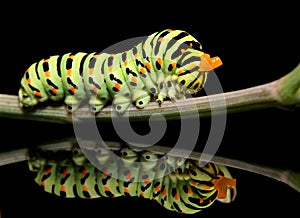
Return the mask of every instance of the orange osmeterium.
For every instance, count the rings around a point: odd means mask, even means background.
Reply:
[[[231,189],[236,187],[236,179],[231,178],[227,178],[223,176],[219,176],[221,177],[212,180],[212,182],[214,185],[214,186],[218,193],[217,197],[220,199],[225,199],[227,196],[227,189],[229,188]]]
[[[214,57],[211,58],[209,54],[204,53],[201,57],[200,67],[200,71],[210,71],[222,65],[222,61],[221,60],[218,56]]]

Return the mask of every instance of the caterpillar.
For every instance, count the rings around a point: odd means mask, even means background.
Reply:
[[[98,147],[89,153],[91,160],[86,158],[82,149],[75,147],[70,151],[62,150],[53,151],[45,150],[36,150],[31,152],[28,164],[31,171],[36,173],[35,182],[41,186],[44,191],[66,198],[79,198],[92,199],[102,197],[112,198],[122,196],[135,197],[139,197],[155,201],[168,210],[184,214],[194,214],[212,205],[217,200],[224,203],[228,203],[234,200],[236,193],[236,178],[234,180],[226,167],[209,162],[200,167],[198,161],[165,155],[157,154],[150,151],[133,149],[129,147],[124,146],[116,150],[111,150],[104,147]]]
[[[150,101],[156,101],[160,107],[165,99],[169,99],[173,101],[180,99],[185,99],[188,94],[194,94],[200,91],[203,87],[206,81],[208,73],[223,64],[219,56],[213,57],[202,51],[202,46],[195,38],[185,31],[181,30],[177,30],[165,29],[165,30],[153,33],[137,44],[130,49],[123,52],[115,53],[98,52],[86,53],[82,52],[68,53],[61,55],[55,55],[44,58],[32,64],[25,72],[21,80],[21,87],[18,93],[20,104],[22,108],[31,108],[40,103],[48,100],[59,101],[64,101],[68,112],[74,111],[81,105],[84,100],[88,100],[91,111],[97,113],[109,102],[113,103],[115,110],[121,114],[132,104],[139,108],[143,108],[147,106]]]

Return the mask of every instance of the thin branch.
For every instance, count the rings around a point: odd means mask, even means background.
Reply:
[[[149,119],[152,114],[159,114],[164,116],[167,120],[176,119],[180,119],[182,114],[194,116],[196,114],[202,117],[211,116],[211,111],[213,111],[214,115],[228,113],[233,113],[257,109],[275,107],[295,107],[300,105],[300,63],[297,67],[285,76],[275,81],[261,85],[241,90],[199,97],[176,101],[176,104],[170,101],[165,101],[160,108],[155,102],[150,102],[146,108],[138,110],[135,106],[131,105],[128,110],[122,117],[128,117],[133,121]],[[112,118],[120,117],[113,110],[111,105],[106,106],[101,112],[94,116],[88,107],[83,107],[77,110],[73,117],[67,113],[64,106],[58,106],[36,107],[36,109],[31,111],[25,111],[19,108],[18,96],[0,94],[0,116],[14,118],[53,122],[62,122],[69,123],[83,119],[96,119],[98,121],[106,121],[110,122]]]
[[[214,115],[228,113],[233,113],[271,107],[285,107],[300,106],[300,63],[294,70],[285,76],[273,82],[241,90],[207,96],[192,98],[176,101],[176,104],[170,101],[165,101],[161,107],[158,107],[157,103],[151,101],[145,109],[137,109],[135,106],[131,105],[128,110],[122,117],[129,117],[133,121],[149,119],[152,114],[158,114],[163,115],[167,120],[176,119],[180,119],[181,114],[195,114],[195,110],[202,117],[211,116],[211,111],[213,111]],[[83,119],[94,118],[98,121],[110,122],[112,118],[121,117],[115,113],[111,105],[106,106],[102,111],[95,116],[93,116],[87,107],[80,108],[73,116],[67,113],[64,106],[56,106],[38,107],[32,111],[25,111],[19,108],[18,96],[0,94],[0,116],[16,118],[61,123],[69,123]]]
[[[214,114],[221,114],[227,111],[229,113],[276,106],[279,106],[280,104],[273,92],[276,82],[263,85],[238,91],[229,92],[224,94],[218,94],[207,96],[192,98],[184,100],[179,100],[175,104],[166,100],[160,108],[155,102],[150,102],[148,106],[144,109],[138,109],[132,105],[128,109],[128,113],[124,114],[123,117],[130,117],[131,120],[143,120],[148,119],[153,114],[159,114],[165,116],[168,120],[180,118],[179,108],[182,114],[195,113],[195,106],[197,111],[201,117],[205,117],[210,116],[211,110],[214,110]],[[41,121],[70,123],[77,120],[73,118],[75,117],[79,120],[83,118],[93,118],[89,109],[86,107],[81,108],[76,111],[76,117],[67,113],[64,106],[55,106],[39,107],[33,111],[23,111],[19,106],[18,97],[13,95],[0,94],[0,116],[13,118],[33,120]],[[116,118],[118,116],[113,111],[111,105],[108,105],[98,114],[95,117],[97,121],[106,121],[110,122],[112,118]],[[224,102],[226,102],[226,109],[224,103]]]
[[[296,107],[300,105],[300,63],[292,71],[281,78],[272,82],[257,86],[241,90],[188,99],[176,101],[176,104],[170,101],[165,101],[160,108],[155,102],[150,102],[148,106],[143,109],[138,109],[132,105],[128,108],[128,113],[123,114],[122,117],[128,117],[133,121],[149,119],[152,114],[159,114],[164,116],[167,120],[174,119],[180,119],[181,115],[185,114],[193,116],[197,113],[202,117],[211,116],[211,110],[214,115],[228,113],[233,113],[257,109],[275,107]],[[119,118],[110,105],[106,106],[101,112],[94,116],[88,108],[84,107],[77,110],[74,116],[67,113],[64,106],[58,106],[36,107],[36,109],[31,111],[23,111],[19,106],[18,97],[13,95],[0,94],[0,116],[14,118],[51,122],[64,123],[69,123],[83,119],[96,119],[98,121],[106,121],[110,122],[112,118]]]
[[[277,180],[286,184],[295,190],[300,192],[300,172],[297,172],[289,170],[277,169],[267,166],[259,165],[252,163],[232,159],[218,156],[213,156],[210,162],[225,166],[247,171],[265,176]],[[141,147],[135,147],[141,150],[147,150],[155,153],[164,155],[167,154],[171,156],[178,157],[186,158],[188,153],[188,158],[198,161],[203,160],[201,152],[196,152],[194,151],[190,152],[184,149],[172,148],[164,146],[157,145],[149,146],[141,145]],[[28,155],[29,149],[27,148],[17,150],[0,153],[0,166],[11,164],[28,160]],[[77,144],[76,140],[73,138],[63,140],[43,145],[36,147],[46,150],[68,150],[72,149],[75,144]],[[119,142],[107,141],[106,144],[110,149],[117,149],[123,145]]]

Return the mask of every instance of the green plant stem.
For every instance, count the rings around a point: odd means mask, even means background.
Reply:
[[[283,104],[289,105],[298,104],[299,106],[300,98],[300,64],[297,64],[299,65],[295,68],[288,74],[283,77],[279,80],[278,89],[278,93],[280,97]]]
[[[154,114],[158,114],[162,115],[168,120],[180,119],[182,114],[194,116],[196,114],[202,117],[206,117],[211,116],[213,110],[213,115],[246,111],[265,108],[276,107],[295,107],[300,105],[300,64],[289,73],[276,81],[261,85],[236,91],[216,94],[208,96],[199,97],[176,101],[176,104],[170,101],[165,101],[160,108],[155,102],[150,102],[146,108],[142,109],[138,109],[132,105],[128,108],[128,112],[121,116],[125,118],[129,117],[132,121],[136,121],[148,119]],[[90,111],[88,107],[81,108],[75,112],[73,116],[67,113],[64,106],[56,106],[38,107],[31,111],[25,111],[19,108],[18,96],[10,95],[0,94],[0,116],[14,118],[63,123],[69,123],[86,119],[96,119],[98,121],[106,121],[110,122],[112,118],[120,117],[113,110],[111,105],[106,106],[101,112],[94,116]]]

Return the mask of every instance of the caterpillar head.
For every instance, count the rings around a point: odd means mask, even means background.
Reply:
[[[200,51],[192,51],[194,52],[190,52],[186,55],[184,57],[181,61],[180,67],[178,67],[177,71],[178,79],[179,83],[183,86],[186,91],[191,94],[195,94],[201,90],[205,84],[206,83],[207,75],[209,72],[222,65],[222,61],[221,60],[218,56],[214,57],[210,57],[210,55],[202,52]]]
[[[46,164],[46,160],[45,158],[37,157],[33,157],[29,158],[28,162],[29,170],[33,172],[37,172]]]

